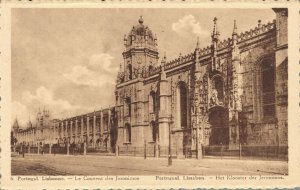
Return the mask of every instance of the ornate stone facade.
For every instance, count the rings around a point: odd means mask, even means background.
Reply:
[[[251,145],[287,145],[287,23],[287,9],[274,9],[277,16],[276,21],[262,25],[260,20],[255,28],[240,34],[237,33],[237,25],[234,21],[232,37],[221,41],[219,37],[219,33],[217,29],[217,18],[214,19],[214,26],[212,34],[212,44],[200,49],[200,41],[197,42],[194,52],[184,56],[180,55],[176,60],[166,61],[166,55],[158,65],[157,41],[148,27],[140,20],[138,25],[134,27],[124,41],[124,61],[121,65],[116,88],[116,109],[118,121],[118,145],[137,146],[142,146],[144,142],[158,144],[162,146],[168,146],[169,133],[172,135],[172,144],[180,149],[188,148],[192,150],[196,148],[197,135],[201,144],[208,145],[227,145],[234,150],[240,143]],[[140,74],[129,74],[138,69]]]
[[[232,149],[236,149],[239,144],[256,145],[287,145],[288,134],[287,115],[288,90],[287,25],[288,9],[274,9],[277,18],[271,23],[261,24],[261,20],[252,30],[237,34],[237,23],[233,22],[233,32],[231,37],[220,41],[216,17],[213,23],[212,42],[209,46],[201,48],[198,40],[194,51],[186,55],[181,55],[175,60],[167,61],[166,55],[159,61],[156,36],[144,22],[141,17],[138,22],[124,38],[124,49],[123,56],[124,62],[120,64],[115,93],[116,101],[115,107],[63,120],[53,120],[48,128],[50,141],[35,139],[47,143],[68,142],[77,144],[85,142],[92,146],[103,146],[102,141],[113,151],[115,146],[142,146],[146,143],[161,147],[169,145],[169,135],[172,135],[172,145],[180,150],[190,149],[195,150],[199,144],[206,145],[227,145]],[[19,132],[23,134],[27,130]]]
[[[16,118],[13,126],[13,130],[14,136],[17,140],[17,144],[23,143],[23,144],[35,147],[38,146],[51,146],[56,144],[62,147],[75,145],[81,145],[86,143],[87,147],[100,148],[113,151],[111,147],[115,148],[115,142],[116,136],[114,128],[115,124],[114,112],[114,108],[108,108],[97,111],[60,120],[58,119],[50,119],[49,111],[38,112],[36,125],[32,125],[31,121],[25,129],[21,129]]]

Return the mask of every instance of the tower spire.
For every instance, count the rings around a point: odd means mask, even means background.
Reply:
[[[214,32],[218,31],[217,30],[217,18],[215,16],[213,22],[214,20]]]
[[[239,49],[237,45],[237,29],[236,20],[234,20],[234,24],[232,36],[232,59],[234,60],[236,60],[234,59],[239,60]]]
[[[166,74],[164,68],[165,70],[166,58],[166,52],[164,52],[164,56],[161,62],[161,80],[166,80]]]
[[[212,35],[213,41],[218,39],[219,33],[217,29],[217,19],[218,18],[214,17],[213,22],[214,22],[213,33]]]
[[[233,31],[233,35],[237,35],[237,31],[236,20],[234,20],[234,26]]]
[[[237,42],[237,29],[236,20],[234,20],[234,24],[232,36],[233,44],[233,46],[236,46]]]
[[[14,129],[19,128],[18,119],[17,118],[17,114],[14,122],[13,127],[14,128],[16,128]]]
[[[124,59],[123,66],[123,70],[124,72],[119,75],[117,80],[122,81],[128,81],[140,77],[146,77],[145,73],[146,69],[158,64],[159,59],[158,55],[157,42],[157,38],[154,32],[152,32],[148,26],[144,25],[144,21],[142,16],[139,17],[137,25],[133,26],[131,30],[126,37],[124,35],[124,50],[122,54]],[[124,79],[123,77],[124,74]]]
[[[199,36],[197,37],[196,50],[199,50],[200,43],[199,40]]]
[[[213,21],[214,23],[213,32],[211,38],[212,36],[212,62],[211,69],[213,70],[217,70],[219,67],[217,57],[217,45],[219,36],[219,32],[217,30],[217,18],[215,17]]]

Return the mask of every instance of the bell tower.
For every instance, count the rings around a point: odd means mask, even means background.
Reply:
[[[145,77],[147,72],[151,71],[156,65],[157,67],[158,59],[157,40],[156,35],[152,33],[148,26],[144,25],[144,21],[141,15],[137,25],[133,26],[129,34],[124,36],[124,50],[123,54],[124,64],[124,68],[123,66],[125,77],[124,81],[126,81],[141,77]]]

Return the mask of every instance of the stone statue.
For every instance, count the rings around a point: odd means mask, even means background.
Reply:
[[[212,93],[210,103],[213,105],[219,105],[218,93],[216,89],[212,89]]]

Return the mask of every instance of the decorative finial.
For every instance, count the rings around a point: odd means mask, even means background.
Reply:
[[[237,32],[236,20],[234,20],[234,26],[233,31],[233,35],[238,33]]]
[[[217,18],[215,16],[213,21],[214,23],[214,28],[213,33],[216,34],[217,32]]]
[[[143,18],[144,17],[140,16],[139,23],[142,24],[143,24]]]
[[[123,42],[126,49],[127,43],[127,36],[125,34],[124,37]]]
[[[166,62],[166,52],[164,52],[164,55],[162,60],[161,61],[161,65],[164,65]]]
[[[216,18],[215,16],[213,22],[214,20],[214,24],[216,24],[217,20],[217,16]]]
[[[234,60],[238,60],[240,55],[239,53],[239,49],[237,45],[238,40],[237,37],[238,39],[237,34],[237,29],[236,20],[234,20],[234,24],[232,36],[232,59]]]
[[[165,64],[166,62],[166,57],[165,55],[163,61],[162,59],[161,68],[161,80],[166,80]]]
[[[217,19],[215,16],[213,21],[214,23],[212,36],[213,40],[218,40],[219,32],[217,30]]]
[[[198,51],[200,44],[199,39],[199,35],[197,38],[196,48]]]
[[[259,18],[258,23],[258,27],[261,27],[261,20]]]

